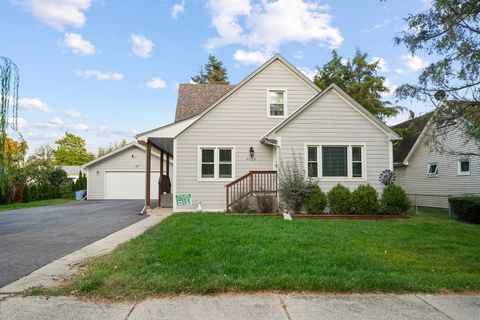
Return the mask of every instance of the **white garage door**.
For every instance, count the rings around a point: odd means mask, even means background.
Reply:
[[[110,171],[105,173],[105,199],[145,199],[145,172],[133,171]],[[159,172],[151,172],[151,199],[158,199],[158,186]]]

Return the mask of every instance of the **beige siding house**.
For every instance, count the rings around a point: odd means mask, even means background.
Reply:
[[[393,168],[392,142],[399,139],[398,135],[382,122],[373,116],[338,87],[333,85],[322,91],[309,79],[280,55],[276,55],[235,86],[204,84],[180,84],[175,122],[137,135],[138,145],[146,150],[145,163],[138,167],[145,172],[143,191],[147,205],[155,194],[154,185],[147,183],[149,179],[153,180],[159,164],[153,162],[147,165],[153,150],[158,150],[161,159],[173,159],[171,171],[163,171],[162,178],[172,182],[172,189],[161,189],[161,203],[172,203],[164,200],[168,195],[171,199],[191,195],[191,202],[173,201],[173,211],[188,211],[197,210],[200,201],[203,211],[225,211],[237,199],[250,194],[244,190],[276,191],[277,171],[281,165],[291,161],[292,154],[296,154],[305,168],[305,179],[315,179],[325,192],[339,182],[352,189],[361,184],[371,184],[381,193],[383,187],[378,182],[379,174],[384,170]],[[131,167],[129,151],[124,156],[112,154],[111,159],[92,164],[88,167],[90,179],[95,185],[88,190],[91,198],[105,198],[106,180],[103,172],[120,171],[111,167]]]
[[[405,189],[412,201],[419,206],[448,208],[448,197],[453,195],[472,194],[480,194],[480,158],[476,156],[468,156],[467,154],[478,154],[480,150],[480,145],[473,140],[465,144],[461,126],[449,128],[448,133],[441,138],[442,147],[450,152],[440,153],[431,149],[426,143],[431,126],[428,122],[431,114],[409,120],[392,127],[396,128],[406,128],[410,126],[414,126],[413,138],[405,139],[395,150],[395,171],[397,175],[397,183]]]

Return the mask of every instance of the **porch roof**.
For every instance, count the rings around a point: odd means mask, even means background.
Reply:
[[[153,137],[147,139],[150,141],[155,148],[162,150],[166,152],[171,155],[173,155],[173,138]]]

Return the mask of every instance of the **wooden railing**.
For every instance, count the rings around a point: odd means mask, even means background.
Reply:
[[[229,210],[231,206],[245,198],[255,195],[257,193],[264,193],[277,194],[277,171],[273,170],[266,170],[262,171],[256,170],[257,171],[252,171],[233,181],[225,186],[226,190],[226,209]]]

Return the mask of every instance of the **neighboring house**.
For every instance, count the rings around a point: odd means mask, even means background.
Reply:
[[[393,156],[392,141],[400,139],[396,133],[366,110],[334,84],[322,91],[310,80],[281,56],[276,55],[235,86],[201,85],[180,85],[175,123],[137,135],[138,142],[146,146],[147,162],[152,149],[158,149],[168,159],[173,159],[172,174],[167,173],[170,177],[173,195],[191,194],[193,202],[187,205],[174,205],[174,211],[192,211],[200,200],[204,211],[223,211],[238,198],[249,195],[251,189],[276,191],[277,169],[281,164],[289,162],[295,152],[305,167],[305,176],[316,180],[325,192],[337,183],[341,183],[353,190],[359,185],[369,183],[382,193],[383,187],[378,180],[379,174],[386,169],[393,169]],[[111,165],[104,160],[102,169],[95,162],[88,165],[89,176],[103,174],[102,170],[111,170]],[[152,195],[151,186],[147,183],[150,171],[147,165],[143,190],[148,204]],[[101,189],[97,191],[89,189],[89,195],[96,194],[104,196]],[[117,169],[116,178],[121,179],[122,173]],[[158,168],[158,164],[153,164],[153,170]],[[127,185],[131,191],[133,186]],[[134,193],[140,195],[139,190]]]
[[[78,179],[80,171],[82,171],[82,175],[86,173],[84,169],[80,166],[61,166],[61,167],[67,174],[68,179],[72,180],[74,183]]]
[[[87,196],[88,200],[136,199],[145,199],[145,181],[146,151],[145,147],[135,142],[128,144],[123,147],[111,152],[88,163],[83,166],[87,172]],[[154,152],[151,161],[152,172],[150,192],[151,199],[158,199],[158,181],[160,174],[160,166],[159,155]]]
[[[403,122],[392,127],[392,129],[409,129],[409,133],[394,146],[394,165],[397,176],[397,183],[405,189],[411,200],[419,206],[448,208],[448,196],[472,193],[480,193],[480,157],[469,155],[469,153],[478,154],[480,150],[480,145],[474,141],[470,141],[466,145],[461,126],[450,122],[445,128],[447,133],[439,138],[443,148],[450,152],[438,152],[427,146],[428,136],[432,129],[431,120],[433,113],[428,113],[422,116]]]

